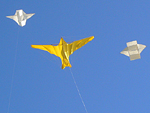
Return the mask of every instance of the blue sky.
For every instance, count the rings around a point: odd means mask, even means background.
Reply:
[[[60,59],[44,51],[31,48],[31,44],[54,44],[59,43],[60,38],[63,37],[67,43],[69,42],[92,36],[96,38],[75,52],[70,56],[71,68],[86,106],[88,113],[149,113],[150,111],[149,104],[150,106],[150,81],[149,57],[150,25],[150,0],[112,0],[78,0],[74,1],[66,0],[42,0],[44,1],[36,0],[29,1],[25,0],[15,0],[17,1],[10,0],[0,1],[1,18],[0,25],[1,36],[0,41],[1,45],[0,72],[0,113],[7,113],[13,72],[17,39],[18,39],[17,54],[13,79],[13,85],[9,111],[9,113],[86,113],[79,96],[68,67],[63,70],[61,68],[61,63]],[[137,40],[138,44],[143,44],[147,46],[141,55],[141,59],[132,61],[126,56],[119,53],[126,47],[126,42],[132,41]],[[20,9],[22,9],[27,13],[36,13],[33,17],[28,20],[26,26],[22,27],[18,26],[16,22],[10,19],[5,16],[14,15],[15,11]]]

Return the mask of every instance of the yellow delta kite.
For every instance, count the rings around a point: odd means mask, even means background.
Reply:
[[[90,41],[94,39],[94,36],[92,36],[87,38],[86,38],[72,42],[73,43],[66,43],[63,38],[60,39],[60,43],[56,46],[50,45],[31,45],[32,49],[33,48],[39,49],[47,51],[52,54],[56,55],[58,58],[59,56],[62,62],[62,69],[64,69],[66,67],[72,67],[69,61],[69,56],[72,54],[74,54],[72,53],[86,44]]]

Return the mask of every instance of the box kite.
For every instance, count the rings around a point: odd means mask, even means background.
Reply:
[[[61,38],[59,44],[57,46],[51,45],[31,45],[32,49],[33,48],[39,49],[47,51],[52,54],[56,55],[58,58],[59,56],[62,62],[62,69],[64,69],[66,67],[72,67],[69,61],[69,56],[72,54],[74,54],[72,53],[86,44],[90,41],[94,39],[94,36],[92,36],[87,38],[86,38],[72,42],[73,43],[66,43],[63,38]]]
[[[140,53],[143,51],[146,46],[141,44],[137,44],[137,41],[132,41],[127,43],[127,48],[126,48],[120,53],[130,57],[130,60],[140,59],[141,57],[140,58]]]
[[[18,25],[22,26],[22,27],[26,25],[26,23],[27,19],[31,18],[35,13],[30,14],[26,14],[23,10],[16,10],[16,11],[15,15],[11,16],[5,16],[8,18],[12,19],[17,22]]]

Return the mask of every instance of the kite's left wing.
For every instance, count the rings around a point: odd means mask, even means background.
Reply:
[[[47,49],[43,46],[45,45],[31,45],[32,48],[39,49],[47,51]]]
[[[127,47],[122,51],[120,53],[125,55],[128,56],[129,56],[128,47]]]
[[[32,48],[39,49],[46,51],[47,51],[52,54],[57,55],[55,56],[61,57],[61,50],[62,50],[59,46],[45,45],[31,45]]]
[[[18,23],[16,24],[19,24],[18,19],[16,15],[12,15],[14,16],[5,16],[8,18],[12,19]]]

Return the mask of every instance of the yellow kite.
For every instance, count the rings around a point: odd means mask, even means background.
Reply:
[[[56,55],[58,58],[59,56],[62,62],[62,69],[64,69],[66,67],[72,67],[69,61],[69,56],[72,54],[74,54],[72,53],[86,44],[90,41],[94,39],[94,36],[92,36],[87,38],[86,38],[72,42],[73,43],[66,43],[63,38],[60,39],[60,43],[56,46],[50,45],[31,45],[32,49],[33,48],[39,49],[47,51],[52,54]]]

